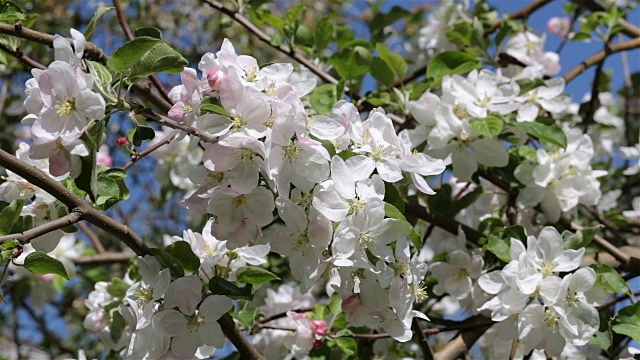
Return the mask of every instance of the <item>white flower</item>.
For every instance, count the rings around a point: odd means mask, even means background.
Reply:
[[[462,299],[468,295],[472,288],[473,280],[480,276],[484,263],[481,257],[476,255],[470,256],[465,250],[455,250],[447,255],[447,260],[435,263],[430,266],[431,274],[438,280],[438,284],[434,286],[433,290],[436,295],[442,295],[447,293],[458,299]]]
[[[169,269],[160,269],[160,265],[154,257],[148,255],[144,257],[139,257],[139,270],[142,280],[132,285],[127,291],[126,296],[130,303],[137,305],[137,312],[138,320],[137,324],[134,328],[139,330],[149,325],[155,309],[155,301],[161,299],[164,295],[169,285],[171,278]]]
[[[219,324],[218,319],[233,308],[233,303],[229,298],[219,295],[212,295],[205,298],[199,306],[198,310],[195,310],[195,304],[199,303],[201,297],[191,297],[185,300],[193,305],[194,312],[185,314],[177,310],[169,309],[160,312],[154,316],[153,323],[153,328],[160,336],[167,337],[172,337],[171,346],[171,350],[174,355],[181,359],[191,359],[195,354],[198,348],[203,345],[208,345],[217,348],[222,348],[224,345],[225,337]],[[179,291],[185,291],[186,287],[182,287]],[[202,285],[198,283],[198,291]]]

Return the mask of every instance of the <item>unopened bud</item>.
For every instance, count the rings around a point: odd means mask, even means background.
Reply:
[[[126,147],[129,143],[127,139],[128,138],[122,137],[116,141],[116,145],[119,147]]]
[[[224,73],[219,69],[215,68],[210,71],[207,75],[207,77],[208,83],[211,88],[215,90],[219,90],[219,88],[220,84],[224,77]]]

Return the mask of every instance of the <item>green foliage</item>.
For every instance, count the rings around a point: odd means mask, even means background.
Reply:
[[[9,204],[2,202],[0,204],[0,235],[4,235],[9,234],[14,225],[17,221],[19,217],[26,200],[19,200],[14,200]]]
[[[520,225],[516,225],[514,226],[497,228],[492,231],[488,238],[488,244],[484,247],[502,261],[508,263],[512,260],[510,253],[511,239],[514,238],[519,240],[525,242],[527,237],[524,227]]]
[[[151,37],[145,36],[135,38],[129,41],[117,49],[115,51],[112,56],[108,59],[107,64],[110,69],[116,72],[124,72],[130,69],[134,64],[140,60],[157,45],[161,43],[161,40]]]
[[[125,181],[127,174],[124,170],[117,168],[111,168],[99,173],[97,181],[97,195],[96,206],[101,210],[106,210],[120,201],[129,199],[130,193]]]
[[[237,320],[247,328],[250,329],[254,327],[256,317],[258,313],[258,307],[251,307],[238,311],[237,313],[233,312],[231,314],[233,318]]]
[[[156,259],[162,268],[168,268],[170,271],[172,277],[175,278],[183,277],[185,275],[184,270],[180,262],[172,255],[166,251],[161,249],[155,248],[150,248],[149,251]]]
[[[473,120],[471,123],[471,127],[479,134],[487,137],[492,138],[498,135],[502,132],[503,126],[503,121],[500,117],[493,115],[488,115],[486,118]]]
[[[185,241],[177,241],[165,247],[165,251],[177,259],[181,266],[187,271],[191,273],[197,273],[200,267],[201,263],[199,258],[194,254],[192,249],[189,243]]]
[[[329,44],[333,36],[334,29],[333,24],[330,18],[326,17],[319,20],[316,24],[314,28],[314,39],[316,50],[322,50],[326,48]]]
[[[97,26],[104,16],[116,7],[101,6],[97,8],[95,13],[85,29],[84,34],[86,41],[90,41]]]
[[[607,351],[610,349],[613,342],[613,338],[608,316],[606,312],[599,312],[600,322],[599,330],[595,334],[590,340],[589,344],[593,344],[598,346],[605,351]]]
[[[26,19],[25,15],[23,11],[14,1],[6,0],[0,0],[0,21],[25,21]]]
[[[388,50],[388,48],[379,42],[376,46],[376,49],[381,58],[397,78],[401,78],[407,71],[408,66],[406,62],[403,57]]]
[[[637,342],[640,342],[640,302],[621,308],[612,322],[612,329],[615,333],[628,336]]]
[[[44,253],[40,252],[32,252],[25,258],[23,267],[31,272],[39,275],[52,274],[58,275],[68,280],[70,279],[65,268],[63,264],[58,260]]]
[[[154,129],[148,126],[139,125],[134,128],[130,130],[127,136],[128,139],[134,146],[139,147],[141,146],[143,141],[152,139],[155,137],[155,133]]]
[[[312,107],[315,109],[318,114],[323,115],[330,115],[332,111],[333,106],[337,101],[337,88],[335,84],[324,84],[315,88],[311,94],[309,99]]]
[[[252,300],[253,298],[252,290],[253,284],[247,284],[243,287],[238,286],[238,285],[223,278],[219,277],[212,277],[208,285],[209,289],[213,295],[222,295],[238,300]]]
[[[467,53],[459,51],[447,51],[439,54],[432,58],[427,68],[426,76],[432,86],[439,85],[444,77],[448,75],[463,74],[467,73],[475,69],[480,69],[482,66],[482,62],[476,57]]]
[[[564,246],[565,249],[579,249],[587,246],[593,239],[596,235],[604,229],[604,225],[597,225],[591,227],[585,228],[578,230],[574,233],[573,232],[565,231],[562,234]]]
[[[236,278],[238,282],[251,284],[256,285],[260,285],[267,282],[277,280],[281,280],[276,275],[267,270],[260,268],[247,266],[239,268],[236,272]]]
[[[94,121],[89,127],[88,131],[84,132],[81,138],[85,143],[89,152],[88,156],[81,157],[82,170],[79,176],[75,180],[75,184],[77,188],[85,192],[93,202],[96,202],[97,190],[97,173],[96,169],[97,163],[97,151],[102,143],[102,139],[104,135],[105,123],[104,121]]]
[[[422,248],[422,234],[411,225],[401,211],[397,209],[394,205],[385,202],[385,215],[389,218],[397,219],[403,222],[407,226],[411,229],[409,236],[410,240],[413,244],[419,253]]]
[[[159,40],[163,40],[162,36],[162,32],[159,29],[151,27],[147,27],[149,28],[140,28],[135,30],[134,32],[134,36],[135,38],[144,37],[149,37],[154,38]]]
[[[606,290],[616,293],[631,295],[631,291],[627,284],[618,272],[609,265],[594,265],[589,266],[594,269],[596,273],[596,285]]]
[[[540,122],[536,121],[537,122],[521,122],[513,124],[514,127],[542,141],[545,141],[562,148],[566,148],[567,142],[566,136],[562,130],[558,127],[553,125],[552,126],[546,125]]]

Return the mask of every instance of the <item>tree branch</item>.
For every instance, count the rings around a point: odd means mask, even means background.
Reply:
[[[22,177],[34,185],[39,187],[51,195],[65,204],[69,209],[71,213],[78,213],[83,219],[112,234],[139,255],[143,256],[148,254],[148,248],[144,241],[128,227],[117,222],[86,203],[81,199],[75,196],[71,191],[67,189],[40,170],[21,161],[4,151],[0,149],[0,165]]]
[[[176,137],[179,132],[180,131],[176,129],[162,139],[156,143],[148,147],[146,150],[132,154],[130,162],[124,165],[121,169],[126,171],[137,162],[154,151],[163,146],[169,143]]]
[[[595,54],[578,65],[565,74],[563,77],[566,83],[568,83],[590,67],[599,63],[603,61],[608,56],[615,53],[640,47],[640,37],[624,42],[614,44],[610,46],[608,51],[603,50]]]
[[[240,355],[241,359],[245,360],[262,360],[263,358],[245,337],[236,325],[232,317],[227,312],[217,321],[221,326],[223,332],[228,339],[234,344]]]
[[[67,215],[57,219],[48,222],[28,230],[21,233],[4,235],[5,236],[0,236],[0,244],[13,239],[17,240],[22,244],[29,243],[31,240],[40,236],[76,223],[82,220],[82,214],[76,211],[72,211]]]
[[[447,343],[444,347],[437,351],[434,355],[434,360],[453,360],[458,359],[461,354],[467,352],[473,345],[486,331],[492,325],[491,324],[475,329],[460,332],[457,336]]]
[[[116,263],[127,263],[135,255],[131,253],[121,252],[105,252],[100,254],[80,256],[72,259],[73,262],[77,265],[96,265]]]
[[[420,324],[419,319],[414,317],[412,321],[412,330],[417,342],[421,348],[423,353],[423,359],[428,360],[433,360],[434,356],[426,335],[423,331]]]
[[[103,245],[98,237],[90,228],[90,227],[83,222],[79,222],[77,225],[89,238],[98,253],[105,253],[105,249]]]
[[[521,9],[513,13],[509,17],[509,19],[512,20],[524,19],[530,16],[535,11],[551,2],[553,0],[537,0],[532,2],[528,5]],[[503,21],[499,20],[493,24],[489,30],[485,31],[484,36],[486,37],[493,33],[501,26]]]

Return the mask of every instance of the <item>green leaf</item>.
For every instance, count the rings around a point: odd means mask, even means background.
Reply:
[[[296,44],[303,45],[303,46],[312,47],[314,44],[314,36],[312,31],[307,26],[303,25],[299,25],[296,29],[295,36],[295,40]]]
[[[180,74],[184,69],[184,67],[188,65],[188,61],[178,52],[165,43],[159,42],[138,61],[131,67],[130,79],[132,82],[156,73],[163,72],[174,74]]]
[[[527,93],[536,88],[541,86],[545,86],[545,82],[543,79],[537,78],[535,79],[521,79],[516,81],[520,87],[520,91],[519,95],[522,95]]]
[[[600,322],[600,326],[598,332],[595,333],[594,337],[591,338],[589,344],[599,345],[598,346],[605,351],[608,351],[612,344],[613,340],[612,334],[610,326],[608,317],[605,312],[599,312]]]
[[[313,314],[313,318],[317,320],[325,320],[329,313],[329,310],[327,306],[320,304],[316,304],[312,312]]]
[[[141,146],[143,141],[153,139],[155,136],[155,132],[153,128],[146,126],[140,125],[135,128],[130,130],[127,137],[128,139],[134,146],[139,147]]]
[[[330,42],[333,36],[333,24],[331,18],[326,17],[319,20],[316,24],[314,30],[314,38],[316,50],[320,51],[326,48]]]
[[[65,268],[63,264],[58,260],[44,253],[40,252],[31,252],[25,259],[23,267],[31,272],[39,275],[52,274],[58,275],[68,280],[70,279]]]
[[[120,340],[124,329],[126,325],[126,321],[122,315],[119,311],[112,311],[112,320],[110,325],[111,335],[113,342],[116,343]]]
[[[546,141],[562,148],[566,148],[567,142],[566,135],[561,129],[556,126],[550,126],[543,124],[539,122],[521,122],[513,124],[513,126],[518,129],[527,133],[530,135],[542,140]]]
[[[402,220],[406,221],[406,218],[402,212],[393,205],[389,203],[385,203],[385,216],[391,218]]]
[[[0,203],[0,235],[5,235],[9,234],[14,225],[17,221],[19,217],[26,200],[17,199],[8,204],[4,202]]]
[[[389,204],[394,206],[400,213],[405,213],[405,205],[404,200],[395,186],[391,183],[385,182],[385,192],[384,201]]]
[[[90,74],[92,74],[96,80],[97,85],[100,87],[108,87],[112,83],[113,79],[112,75],[106,67],[99,63],[94,61],[86,60],[85,59],[85,63]]]
[[[618,293],[630,295],[631,291],[627,284],[618,272],[609,265],[596,265],[594,264],[589,266],[594,269],[596,273],[596,285],[606,290]]]
[[[446,36],[449,41],[456,45],[462,45],[467,46],[471,44],[472,33],[473,31],[471,23],[465,21],[463,22],[459,22],[453,25],[453,27],[446,30]]]
[[[0,21],[12,22],[13,21],[25,21],[26,18],[22,9],[15,2],[7,0],[0,0]]]
[[[89,131],[83,133],[81,138],[85,143],[89,151],[89,155],[79,158],[81,159],[82,169],[80,175],[75,180],[75,184],[77,188],[85,192],[94,203],[96,201],[97,187],[97,174],[96,170],[97,164],[97,156],[96,156],[101,138],[104,134],[104,121],[95,121]]]
[[[249,329],[253,328],[258,310],[258,307],[251,307],[246,309],[242,310],[236,313],[231,313],[232,317],[239,321],[245,326]]]
[[[574,233],[568,231],[564,231],[562,235],[565,249],[573,249],[575,250],[586,247],[593,239],[597,233],[601,232],[604,228],[604,226],[599,224],[595,226],[580,229]]]
[[[338,293],[334,293],[331,298],[331,300],[329,306],[330,311],[332,314],[337,315],[341,313],[342,311],[341,304],[342,306],[342,300],[339,295]]]
[[[381,43],[376,43],[376,49],[381,59],[386,63],[397,78],[401,78],[406,72],[408,67],[407,63],[401,55],[393,53],[385,46]]]
[[[237,281],[243,283],[247,283],[255,285],[259,285],[270,281],[277,280],[281,280],[276,275],[264,269],[256,267],[240,267],[236,272],[236,277]]]
[[[200,109],[204,111],[208,111],[224,116],[231,118],[233,118],[233,115],[226,110],[221,106],[218,104],[212,102],[214,98],[207,98],[202,101],[200,108]]]
[[[110,11],[114,9],[114,7],[99,6],[96,10],[92,18],[85,29],[84,34],[86,41],[90,41],[95,30],[98,24],[106,14]]]
[[[344,47],[333,53],[328,60],[330,64],[334,67],[338,74],[343,79],[354,79],[367,73],[370,69],[369,65],[358,63],[355,58],[355,53],[351,47]],[[356,45],[363,45],[359,43]]]
[[[503,238],[497,235],[491,234],[488,239],[487,250],[493,253],[498,258],[506,263],[508,263],[512,260],[510,254],[510,246],[511,238]]]
[[[165,251],[172,255],[173,257],[177,259],[184,269],[185,270],[192,273],[197,273],[200,267],[201,263],[199,258],[195,255],[188,242],[184,241],[176,241],[165,248]]]
[[[142,60],[142,58],[154,48],[162,42],[155,38],[146,36],[144,37],[139,37],[129,41],[117,49],[109,59],[108,58],[107,64],[110,69],[117,72],[124,72],[130,69],[133,65]]]
[[[487,137],[492,138],[498,135],[502,132],[503,126],[503,120],[496,116],[492,115],[488,115],[486,119],[476,119],[471,122],[471,126],[478,134],[483,135]]]
[[[144,37],[149,37],[154,38],[159,40],[163,40],[162,36],[162,32],[158,29],[153,27],[147,27],[145,28],[140,28],[135,30],[134,32],[134,36],[135,38]]]
[[[406,224],[411,230],[409,234],[409,238],[418,252],[422,249],[422,234],[413,227],[406,219],[406,218],[400,210],[393,205],[385,202],[385,214],[387,217],[400,220]]]
[[[446,75],[464,74],[476,69],[480,69],[482,66],[482,62],[475,56],[459,51],[446,51],[435,56],[428,64],[426,76],[433,86],[439,84]]]
[[[378,57],[374,57],[372,62],[370,66],[370,73],[376,80],[385,85],[390,85],[393,81],[395,77],[394,77],[393,73],[389,67],[382,59]]]
[[[619,310],[619,311],[612,323],[612,328],[613,332],[623,335],[627,335],[637,342],[640,342],[640,302],[627,306]]]
[[[149,251],[156,259],[162,268],[168,268],[173,278],[178,278],[184,276],[184,270],[180,263],[177,259],[167,252],[161,249],[155,248],[150,248]]]
[[[348,358],[356,357],[358,348],[356,342],[354,338],[346,337],[335,338],[334,340],[336,344],[345,355]]]
[[[330,115],[332,111],[333,106],[337,101],[337,88],[335,84],[325,84],[315,88],[315,89],[310,95],[309,99],[312,106],[318,114],[325,115]]]
[[[117,298],[124,298],[126,295],[127,290],[130,288],[130,285],[118,278],[113,278],[110,283],[107,287],[107,291],[112,297]]]
[[[98,175],[97,186],[97,196],[96,205],[103,211],[111,207],[121,201],[129,198],[130,194],[129,190],[124,180],[127,176],[125,171],[117,168],[112,168],[103,172]]]
[[[210,281],[208,285],[211,292],[215,295],[222,295],[238,300],[253,300],[252,289],[253,284],[247,284],[243,287],[239,287],[239,286],[231,282],[220,277],[213,277]]]

